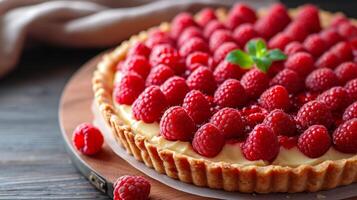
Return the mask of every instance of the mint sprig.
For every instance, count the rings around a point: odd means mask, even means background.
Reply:
[[[267,72],[274,61],[281,61],[286,59],[287,57],[282,51],[278,49],[274,49],[270,50],[268,49],[266,44],[263,40],[259,39],[252,39],[254,40],[250,40],[247,44],[247,52],[245,52],[241,50],[234,50],[229,53],[226,58],[227,61],[234,64],[238,65],[242,68],[245,69],[250,69],[254,67],[254,65],[263,72],[265,73]]]

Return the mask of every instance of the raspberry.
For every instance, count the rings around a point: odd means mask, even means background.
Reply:
[[[245,73],[241,79],[241,83],[245,90],[249,98],[256,98],[268,87],[269,83],[269,79],[266,74],[257,69],[253,69]]]
[[[191,14],[186,12],[183,12],[179,14],[172,20],[171,25],[171,30],[170,28],[171,33],[171,36],[175,39],[177,39],[184,29],[191,26],[195,26],[196,24]]]
[[[231,32],[227,30],[216,30],[211,36],[209,40],[209,47],[211,51],[215,51],[218,47],[222,45],[223,43],[228,42],[234,41],[233,37]]]
[[[151,187],[149,181],[144,178],[145,177],[139,176],[134,176],[124,175],[126,176],[122,176],[115,182],[113,196],[114,194],[114,200],[134,200],[132,199],[139,200],[145,200],[149,199],[150,189]]]
[[[199,38],[203,38],[203,36],[202,32],[198,27],[192,26],[187,28],[186,28],[179,37],[177,41],[177,46],[181,47],[186,41],[190,39],[195,37]]]
[[[246,103],[247,99],[244,88],[242,86],[238,80],[232,79],[228,79],[219,86],[214,95],[214,101],[218,106],[223,107],[233,107],[233,108],[242,106]]]
[[[163,112],[167,106],[165,95],[162,93],[158,86],[149,86],[144,90],[134,102],[132,108],[135,119],[144,121],[144,122],[148,123],[152,123],[159,120]]]
[[[335,16],[334,17],[331,22],[330,25],[332,27],[336,28],[342,24],[350,21],[342,14],[339,14]]]
[[[290,43],[285,46],[284,53],[288,55],[289,56],[290,56],[297,53],[298,52],[305,52],[305,49],[301,43],[295,41]]]
[[[260,97],[259,100],[260,105],[264,108],[268,110],[280,109],[287,110],[289,109],[290,105],[290,101],[288,92],[284,87],[280,85],[275,85],[277,86],[273,86],[265,91]]]
[[[343,114],[343,118],[342,116],[343,121],[347,121],[354,118],[357,118],[357,102],[352,103],[354,104],[349,105],[346,109]]]
[[[202,92],[206,94],[213,94],[217,86],[216,85],[213,74],[207,67],[202,67],[202,66],[193,71],[190,75],[186,80],[187,84],[191,90],[199,90]]]
[[[291,42],[292,42],[292,38],[290,38],[287,34],[283,33],[279,33],[270,39],[268,44],[269,48],[273,49],[277,48],[283,50],[284,50],[285,46]]]
[[[353,59],[353,52],[352,48],[350,44],[346,42],[339,42],[330,48],[331,53],[332,52],[339,58],[340,62],[342,62],[349,61]]]
[[[310,73],[306,78],[305,83],[306,87],[312,91],[323,91],[328,89],[337,84],[338,82],[337,76],[335,74],[331,69],[327,68],[319,68]]]
[[[213,115],[211,119],[210,118],[210,123],[211,123],[217,127],[222,133],[226,139],[239,138],[244,136],[244,125],[242,117],[239,112],[238,110],[231,108],[223,108]]]
[[[138,74],[143,78],[145,79],[149,73],[151,68],[150,64],[149,63],[145,57],[141,56],[130,56],[132,57],[127,58],[122,65],[122,71],[125,72],[134,72]]]
[[[195,124],[192,118],[189,116],[184,108],[178,106],[174,106],[166,110],[160,122],[160,133],[165,139],[174,141],[178,140],[183,141],[190,141],[193,137],[195,129]]]
[[[337,29],[339,34],[346,39],[353,38],[357,36],[357,27],[351,23],[344,23],[340,25],[339,25]]]
[[[146,86],[156,85],[160,85],[164,83],[167,79],[173,76],[175,72],[169,67],[165,65],[161,64],[158,64],[160,65],[154,67],[149,74],[146,80]]]
[[[317,100],[324,103],[332,111],[340,111],[344,109],[348,106],[350,102],[350,98],[346,90],[342,87],[338,87],[333,87],[330,89],[324,92],[317,97]]]
[[[314,57],[318,57],[327,49],[327,45],[326,44],[318,34],[311,34],[304,40],[303,44],[306,50],[311,53]]]
[[[190,117],[192,117],[192,118],[196,124],[201,124],[204,122],[208,121],[211,115],[210,108],[210,104],[205,97],[206,96],[199,91],[197,90],[192,90],[185,96],[182,107],[185,108]]]
[[[153,48],[150,57],[150,63],[154,66],[161,64],[164,64],[168,66],[173,69],[176,73],[176,74],[180,74],[184,71],[179,70],[182,69],[178,67],[180,64],[180,56],[176,49],[169,45],[165,44],[163,45],[158,45]]]
[[[208,47],[206,43],[203,39],[195,37],[193,38],[192,38],[183,43],[183,44],[180,49],[179,52],[182,57],[185,57],[191,53],[198,51],[200,51],[204,52],[208,51]]]
[[[226,55],[230,52],[234,50],[239,49],[239,45],[238,47],[234,42],[226,42],[219,46],[214,52],[213,58],[215,63],[219,63],[220,62],[224,59],[225,59]]]
[[[194,136],[192,143],[192,146],[195,151],[199,154],[206,157],[215,157],[222,149],[225,143],[225,140],[223,135],[217,128],[217,127],[209,123],[207,123],[198,129]]]
[[[288,91],[290,93],[297,93],[303,89],[304,85],[303,81],[300,77],[295,71],[289,69],[285,69],[281,71],[270,81],[270,85],[281,85],[285,87]]]
[[[199,16],[196,19],[197,24],[198,24],[202,27],[204,27],[211,21],[216,19],[217,18],[215,12],[212,8],[205,8],[203,9],[199,12],[197,16]]]
[[[151,33],[149,33],[149,36],[145,43],[145,45],[149,47],[150,48],[152,48],[160,44],[166,44],[172,46],[174,42],[172,40],[169,36],[168,33],[161,31],[155,31]]]
[[[327,51],[319,57],[315,64],[317,68],[327,68],[334,69],[338,64],[339,66],[340,61],[339,59],[333,52]]]
[[[338,150],[345,153],[350,153],[354,154],[357,153],[357,119],[352,119],[348,121],[347,121],[338,127],[334,132],[332,136],[333,140],[334,147]]]
[[[138,42],[134,44],[129,50],[127,54],[128,57],[135,55],[143,56],[147,58],[149,57],[151,51],[144,43]]]
[[[240,66],[233,64],[227,61],[223,60],[216,68],[213,73],[216,81],[219,84],[223,83],[226,80],[231,78],[234,79],[239,79],[242,75],[244,72],[240,67]]]
[[[254,28],[252,24],[242,24],[235,29],[233,33],[233,37],[239,46],[244,47],[247,42],[252,39],[258,37],[258,35]]]
[[[323,39],[321,40],[324,40],[328,48],[329,47],[330,47],[334,45],[343,39],[338,33],[336,30],[332,29],[326,29],[319,33],[321,38]]]
[[[297,123],[301,126],[301,128],[305,129],[313,125],[323,125],[329,128],[332,125],[333,121],[332,115],[327,105],[321,102],[315,100],[307,103],[302,106],[298,112],[296,118]]]
[[[82,153],[86,155],[93,155],[100,151],[104,141],[101,131],[92,125],[88,123],[83,123],[79,125],[78,125],[73,132],[73,138],[72,140],[75,147]]]
[[[335,73],[339,80],[340,84],[344,84],[350,80],[357,78],[357,64],[356,64],[353,62],[346,62],[341,64],[335,69]]]
[[[304,25],[311,33],[315,32],[319,32],[321,29],[320,21],[319,16],[319,10],[314,6],[310,4],[306,4],[308,5],[303,6],[298,13],[295,19],[297,21],[300,23],[304,24]]]
[[[224,25],[224,24],[217,20],[211,20],[204,28],[203,34],[205,38],[210,38],[214,31],[215,32],[217,30],[224,30],[227,28]]]
[[[308,53],[304,52],[299,52],[290,56],[289,56],[285,63],[285,67],[296,72],[301,76],[304,77],[311,72],[314,68],[314,60],[312,56]]]
[[[145,88],[145,82],[140,75],[132,72],[128,73],[123,76],[119,83],[114,86],[113,93],[114,98],[117,103],[122,104],[131,105],[140,94]]]
[[[165,81],[163,85],[162,84],[161,89],[165,96],[167,101],[168,105],[178,105],[182,103],[185,96],[189,91],[189,89],[184,78],[176,76],[174,76]]]
[[[248,137],[245,142],[242,146],[242,150],[244,155],[246,159],[253,161],[256,160],[260,160],[273,161],[278,154],[279,152],[279,145],[277,136],[275,135],[269,127],[263,124],[261,124],[256,126],[248,136]]]
[[[237,3],[239,4],[234,5],[234,7],[230,10],[227,21],[227,27],[230,27],[228,28],[233,29],[243,23],[249,23],[253,24],[256,20],[257,18],[254,10],[245,4],[241,3]]]
[[[303,42],[309,34],[309,31],[305,25],[305,24],[302,23],[298,21],[294,21],[288,25],[284,30],[283,33],[284,33],[294,41]]]
[[[308,92],[305,92],[301,93],[297,95],[296,94],[296,98],[298,107],[299,109],[300,107],[308,102],[312,101],[316,99],[318,95],[317,93]]]
[[[296,146],[297,145],[297,141],[298,141],[297,137],[291,137],[279,135],[278,138],[279,144],[286,149],[290,149]]]
[[[351,100],[356,101],[357,99],[357,79],[353,79],[348,82],[347,83],[345,86],[345,88],[347,92],[351,98]]]
[[[327,152],[331,145],[331,139],[327,129],[324,126],[320,125],[314,125],[305,130],[303,134],[300,135],[297,145],[300,151],[307,156],[311,158],[316,158],[321,156]]]
[[[273,132],[277,135],[292,136],[296,135],[296,125],[294,120],[292,117],[281,110],[277,109],[275,109],[265,118],[263,123],[265,124],[272,129]]]
[[[272,63],[267,72],[267,74],[269,77],[270,78],[274,77],[277,74],[284,69],[284,62],[282,61],[276,61],[272,62]]]
[[[281,31],[289,24],[291,20],[288,14],[287,10],[283,4],[278,3],[276,4],[275,4],[271,7],[266,15],[259,19],[258,19],[254,25],[255,29],[258,33],[261,36],[266,39],[269,39],[277,33]]]
[[[189,54],[186,59],[186,65],[189,70],[193,71],[200,66],[203,65],[203,66],[212,67],[213,61],[209,54],[208,53],[200,52],[194,52],[190,54]]]

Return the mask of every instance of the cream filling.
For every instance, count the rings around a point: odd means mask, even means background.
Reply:
[[[198,154],[192,149],[192,145],[188,142],[176,141],[169,141],[159,135],[159,125],[157,122],[149,124],[142,121],[138,121],[132,116],[132,106],[115,104],[116,107],[120,116],[125,122],[127,124],[131,126],[132,131],[136,134],[144,135],[149,140],[147,141],[157,146],[161,150],[168,149],[180,154],[199,159],[205,159],[214,162],[222,162],[237,165],[258,165],[262,166],[270,164],[262,160],[254,161],[249,161],[244,157],[240,147],[240,143],[235,143],[233,144],[229,143],[225,144],[223,148],[219,154],[212,158],[203,157]],[[336,160],[349,158],[355,155],[351,154],[347,154],[337,151],[332,146],[323,156],[316,158],[310,158],[306,156],[295,147],[288,149],[281,147],[278,156],[272,163],[273,165],[290,166],[294,167],[305,164],[308,165],[315,165],[326,160]],[[120,73],[116,73],[115,81],[118,82],[121,77]]]

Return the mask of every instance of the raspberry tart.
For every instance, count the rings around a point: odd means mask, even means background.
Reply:
[[[189,13],[180,13],[172,21],[139,33],[102,58],[94,74],[93,85],[96,105],[119,144],[137,159],[158,172],[181,181],[204,187],[250,193],[295,192],[327,190],[343,185],[354,184],[357,180],[357,29],[355,21],[348,19],[341,14],[334,14],[322,11],[312,5],[305,5],[296,9],[288,10],[281,4],[275,4],[269,8],[256,11],[246,4],[237,4],[229,10],[205,8],[193,16]]]

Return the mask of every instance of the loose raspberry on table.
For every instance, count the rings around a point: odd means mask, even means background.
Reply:
[[[203,38],[203,34],[200,28],[193,26],[186,28],[179,37],[177,41],[177,46],[180,47],[188,40],[195,37],[199,38]]]
[[[272,161],[275,159],[279,152],[279,144],[277,134],[276,136],[269,127],[263,124],[261,124],[256,126],[248,136],[248,137],[245,142],[242,146],[242,151],[246,159],[253,161],[256,160],[261,160]]]
[[[214,157],[221,152],[222,149],[225,143],[224,135],[217,128],[217,127],[210,123],[207,123],[199,128],[195,134],[192,142],[192,146],[195,151],[199,154],[206,157]]]
[[[350,98],[346,90],[342,87],[338,86],[339,87],[333,87],[319,95],[317,98],[318,101],[325,103],[326,106],[332,111],[341,111],[343,110],[351,103]]]
[[[230,52],[234,50],[239,49],[239,46],[233,42],[226,42],[221,45],[216,49],[214,50],[213,59],[215,63],[220,63],[221,61],[225,59],[226,55]]]
[[[265,124],[272,129],[273,132],[277,135],[291,136],[295,136],[297,133],[295,120],[289,115],[283,111],[279,109],[275,109],[264,119],[263,123]]]
[[[232,36],[232,35],[231,31],[227,30],[217,30],[215,31],[214,31],[209,39],[209,47],[211,51],[214,51],[220,46],[224,43],[227,42],[233,42],[234,40]]]
[[[196,24],[191,14],[186,12],[183,12],[179,14],[172,20],[171,25],[171,30],[170,28],[171,36],[175,39],[177,39],[184,29],[191,26],[196,26]]]
[[[284,50],[287,45],[288,44],[294,40],[288,35],[284,33],[278,33],[270,39],[268,43],[268,47],[271,49],[275,49],[277,48],[283,50]]]
[[[333,69],[340,64],[340,60],[333,52],[329,51],[327,51],[319,57],[315,64],[317,68],[328,68]]]
[[[150,48],[145,45],[145,44],[141,42],[138,42],[134,44],[129,50],[127,54],[128,57],[136,55],[143,56],[147,58],[149,57],[151,50]]]
[[[312,91],[323,91],[328,89],[338,84],[338,79],[336,75],[331,69],[327,68],[320,68],[315,70],[308,75],[305,80],[305,86]]]
[[[192,90],[185,96],[182,107],[185,108],[189,116],[193,119],[196,124],[202,124],[203,122],[207,122],[211,116],[211,111],[210,102],[206,99],[204,94],[197,90]]]
[[[149,73],[151,69],[151,67],[147,59],[143,56],[137,56],[133,55],[135,56],[128,57],[124,62],[122,65],[122,72],[134,72],[138,74],[143,78],[145,79]]]
[[[244,123],[242,117],[239,112],[238,110],[231,108],[223,108],[217,112],[211,117],[210,122],[211,123],[217,127],[222,133],[226,139],[239,138],[243,137],[244,135]]]
[[[284,29],[283,33],[290,37],[293,41],[303,42],[308,36],[309,35],[309,31],[307,27],[301,22],[296,20],[292,22]]]
[[[129,72],[129,73],[124,74],[119,83],[114,85],[113,94],[114,98],[117,103],[122,104],[131,105],[137,98],[145,88],[145,82],[143,78],[139,75],[133,72]]]
[[[224,60],[219,63],[219,64],[215,69],[213,74],[216,81],[219,84],[223,83],[226,80],[231,78],[234,79],[238,79],[243,75],[244,71],[244,70],[241,69],[240,66],[234,64]]]
[[[341,42],[340,42],[331,47],[329,51],[333,52],[338,58],[339,58],[340,62],[351,61],[353,58],[353,51],[352,46],[347,42],[343,41]]]
[[[295,19],[295,21],[300,21],[298,22],[304,24],[304,26],[308,28],[308,29],[311,33],[315,32],[319,32],[321,30],[321,26],[319,16],[319,12],[318,8],[311,4],[306,4],[308,5],[304,5],[300,10]]]
[[[327,46],[324,40],[317,34],[311,34],[304,40],[303,44],[305,49],[315,57],[319,57],[322,53],[324,53],[327,48]]]
[[[357,64],[356,64],[353,62],[346,62],[341,64],[335,69],[335,73],[339,80],[340,84],[344,84],[348,82],[350,80],[357,78]]]
[[[167,107],[167,104],[165,96],[162,92],[158,86],[149,86],[144,90],[134,102],[132,108],[135,119],[144,121],[144,122],[148,123],[152,123],[159,120],[164,111]]]
[[[289,93],[293,93],[294,94],[299,92],[303,89],[304,85],[304,83],[299,74],[292,70],[288,69],[285,69],[281,71],[270,81],[270,85],[281,85],[285,87],[288,91]]]
[[[189,88],[184,78],[176,76],[173,76],[164,82],[164,83],[160,88],[164,94],[166,98],[168,105],[178,105],[182,104],[183,100],[185,96],[189,91]]]
[[[191,73],[187,80],[186,79],[187,84],[191,90],[199,90],[204,93],[209,95],[214,93],[215,90],[217,86],[215,82],[213,74],[211,70],[210,70],[206,67],[201,66]]]
[[[357,119],[355,118],[345,122],[336,129],[332,135],[334,147],[338,150],[345,153],[349,153],[353,154],[357,153]]]
[[[285,87],[284,87],[280,85],[276,85],[271,87],[264,92],[262,94],[259,99],[259,104],[264,108],[268,110],[281,109],[286,111],[289,110],[290,106],[290,101],[288,92]]]
[[[194,52],[188,55],[186,59],[186,65],[189,70],[193,71],[198,68],[198,67],[202,65],[211,68],[213,63],[212,63],[213,61],[209,54],[208,53],[197,51],[199,52]]]
[[[285,46],[284,53],[288,55],[288,56],[292,56],[292,55],[297,53],[300,52],[306,52],[306,51],[302,44],[296,41],[290,43]]]
[[[146,86],[156,85],[160,85],[159,86],[164,83],[167,79],[173,76],[174,76],[175,72],[169,67],[163,64],[159,64],[152,69],[148,76],[146,80]]]
[[[176,49],[169,45],[165,44],[162,45],[158,45],[153,48],[150,57],[150,62],[152,66],[155,66],[160,64],[164,64],[168,66],[173,69],[176,73],[176,74],[180,74],[184,71],[178,71],[176,70],[181,68],[176,67],[180,64],[180,60],[181,58],[179,54]]]
[[[300,151],[307,156],[311,158],[316,158],[321,156],[327,152],[331,145],[331,139],[329,134],[327,128],[321,125],[313,125],[308,128],[304,133],[299,136],[298,143],[297,145]]]
[[[256,22],[257,17],[254,10],[250,7],[247,5],[243,3],[237,3],[230,11],[228,15],[227,23],[227,27],[233,30],[235,28],[243,23],[249,23],[254,24],[255,20]]]
[[[179,106],[175,106],[166,110],[162,117],[161,121],[160,122],[160,135],[162,135],[165,139],[174,141],[178,140],[183,141],[190,141],[193,137],[195,130],[195,124],[193,120],[187,113],[185,109]]]
[[[327,105],[321,102],[315,100],[307,103],[302,106],[299,110],[296,116],[296,120],[298,124],[299,125],[300,125],[302,129],[306,129],[310,126],[315,125],[323,125],[328,128],[330,128],[333,122],[333,119],[332,114]]]
[[[126,176],[122,176],[115,182],[114,186],[113,197],[114,200],[145,200],[149,199],[150,190],[151,186],[148,180],[145,178],[141,176],[136,176],[124,175]]]
[[[205,41],[202,38],[194,37],[190,39],[189,39],[185,42],[182,45],[179,51],[180,55],[183,57],[185,57],[189,55],[189,54],[197,51],[206,52],[208,51],[208,46]]]
[[[296,146],[297,146],[298,139],[295,135],[295,137],[291,137],[280,135],[279,134],[278,139],[280,146],[284,147],[286,149],[290,149]]]
[[[79,125],[78,125],[73,132],[72,136],[73,138],[72,139],[73,143],[77,150],[86,155],[93,155],[97,153],[101,150],[104,140],[101,132],[99,129],[88,123],[83,123]]]
[[[314,60],[310,53],[303,52],[298,52],[288,57],[288,58],[285,63],[285,67],[296,72],[302,77],[304,77],[310,73],[314,68]]]
[[[239,46],[244,47],[247,42],[252,39],[258,37],[258,33],[254,30],[254,28],[252,24],[247,23],[239,26],[235,29],[233,33],[233,37],[236,42]]]
[[[226,30],[226,28],[223,23],[217,20],[211,20],[204,28],[203,33],[204,37],[208,39],[209,38],[210,38],[214,31],[215,32],[217,30]]]
[[[319,33],[322,40],[324,40],[328,48],[334,45],[342,40],[344,40],[343,39],[335,29],[329,28],[324,30]]]
[[[345,111],[344,112],[342,117],[343,121],[347,121],[354,118],[357,118],[357,102],[355,102],[353,103],[347,107]]]
[[[357,99],[357,79],[353,79],[348,82],[347,83],[345,86],[345,88],[347,92],[351,98],[352,101],[356,101]]]
[[[205,27],[210,21],[217,19],[217,17],[215,13],[215,10],[211,8],[205,8],[203,9],[199,12],[197,16],[199,16],[196,19],[197,25],[198,23],[201,27]]]
[[[220,85],[214,94],[214,100],[215,104],[221,107],[233,107],[231,108],[241,107],[245,104],[247,100],[247,96],[243,87],[240,82],[240,81],[233,79],[228,79]]]
[[[252,69],[246,73],[245,73],[241,79],[241,83],[245,90],[248,96],[248,97],[253,99],[259,97],[262,92],[269,86],[269,79],[267,75],[259,70],[260,69],[253,68],[255,69]]]

